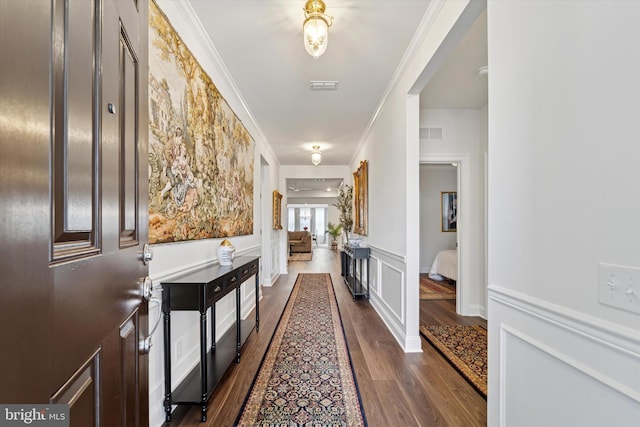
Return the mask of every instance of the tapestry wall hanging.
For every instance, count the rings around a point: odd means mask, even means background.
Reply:
[[[156,4],[152,0],[149,4],[149,219],[149,243],[160,243],[253,234],[254,142],[248,132]]]

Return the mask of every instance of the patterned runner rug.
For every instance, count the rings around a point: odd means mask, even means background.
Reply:
[[[289,299],[259,368],[254,381],[236,421],[236,426],[367,426],[366,421],[353,371],[330,274],[299,274]]]
[[[455,282],[446,279],[440,282],[430,279],[427,274],[420,274],[420,299],[456,299],[456,289]]]
[[[420,332],[463,376],[469,382],[486,398],[487,394],[487,330],[480,326],[467,326],[458,325],[454,326],[420,326]]]

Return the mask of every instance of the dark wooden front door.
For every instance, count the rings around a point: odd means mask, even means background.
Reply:
[[[140,256],[147,237],[147,0],[1,0],[0,5],[0,346],[0,403],[69,403],[71,426],[131,426],[148,424],[147,356],[139,349],[147,329],[147,304],[141,293],[141,281],[148,271]]]

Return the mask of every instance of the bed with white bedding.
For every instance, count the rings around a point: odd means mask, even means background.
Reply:
[[[438,252],[430,268],[428,275],[430,279],[441,281],[446,278],[457,281],[457,250],[445,250]]]

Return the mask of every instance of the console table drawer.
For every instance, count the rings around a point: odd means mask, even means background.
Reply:
[[[259,266],[259,262],[257,260],[254,262],[246,264],[240,271],[239,274],[240,276],[239,281],[242,282],[249,278],[250,277],[258,273]]]
[[[205,307],[209,306],[223,297],[227,292],[228,287],[225,287],[225,283],[223,281],[219,282],[213,282],[208,284],[206,288],[206,303]]]

